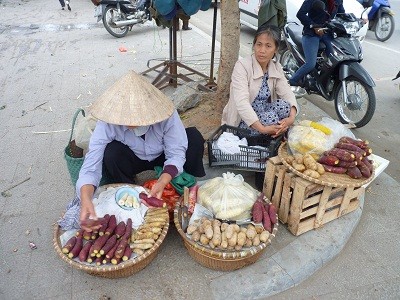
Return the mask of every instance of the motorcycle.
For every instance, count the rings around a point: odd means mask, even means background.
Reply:
[[[119,38],[126,36],[127,32],[132,30],[133,25],[146,22],[147,20],[151,20],[151,15],[147,8],[151,5],[151,1],[147,0],[146,1],[140,0],[133,1],[125,0],[91,0],[96,5],[94,17],[97,17],[97,22],[102,21],[105,28],[112,36]]]
[[[362,4],[365,9],[371,7],[367,15],[368,16],[369,24],[368,29],[375,32],[374,33],[377,40],[383,42],[389,39],[392,35],[395,29],[394,12],[390,9],[390,5],[388,0],[366,0],[368,1],[361,0],[357,0]]]
[[[392,81],[397,80],[399,77],[400,79],[400,71],[399,71],[396,76],[392,79]],[[399,88],[400,90],[400,86],[399,84]]]
[[[328,60],[325,56],[325,45],[321,42],[319,47],[316,66],[313,71],[306,76],[301,86],[309,94],[317,94],[329,101],[334,101],[335,106],[335,110],[340,121],[344,124],[350,124],[358,128],[366,125],[371,119],[375,111],[376,99],[373,88],[376,84],[368,73],[360,64],[363,58],[362,48],[360,42],[356,37],[356,33],[363,26],[363,21],[357,18],[352,14],[337,14],[336,18],[327,23],[323,29],[327,32],[329,31],[333,36],[332,45],[334,49],[334,53]],[[293,75],[305,62],[304,53],[302,47],[302,26],[295,22],[288,22],[283,29],[283,35],[286,45],[286,49],[282,54],[280,58],[287,79],[290,79]]]

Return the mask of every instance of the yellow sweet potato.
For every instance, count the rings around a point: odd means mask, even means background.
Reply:
[[[201,234],[200,239],[200,243],[204,245],[208,245],[209,244],[209,240],[205,234]]]
[[[301,154],[295,154],[294,157],[294,162],[296,162],[298,164],[303,164],[303,155]]]
[[[236,232],[234,232],[231,238],[228,238],[228,245],[234,247],[236,244],[237,246],[237,241],[238,233]]]
[[[240,231],[237,235],[237,245],[242,246],[245,244],[246,240],[246,235],[245,233],[241,231],[241,233]]]
[[[198,229],[198,226],[194,224],[192,224],[188,226],[187,231],[188,234],[191,234]]]
[[[193,241],[197,242],[198,241],[200,240],[200,232],[196,230],[196,231],[193,232],[191,237]]]
[[[252,241],[253,245],[256,246],[260,245],[260,235],[257,234]]]
[[[261,233],[259,237],[260,241],[264,243],[268,241],[270,234],[267,230],[265,230],[262,232]]]
[[[317,167],[315,159],[309,154],[305,154],[303,159],[303,163],[307,169],[313,170],[316,171],[317,169]]]
[[[317,171],[309,169],[306,170],[302,173],[307,176],[309,176],[313,178],[318,178],[320,177],[320,173],[317,172]]]
[[[302,171],[306,170],[306,168],[303,164],[299,164],[295,162],[293,162],[292,165],[294,169],[300,172],[304,172]]]
[[[226,231],[225,229],[227,239],[233,238],[232,237],[234,232],[235,232],[234,228],[234,224],[229,224],[226,229]]]

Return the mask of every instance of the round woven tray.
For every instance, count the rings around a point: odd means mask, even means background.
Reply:
[[[369,182],[374,178],[373,174],[368,178],[363,177],[359,179],[354,179],[346,174],[337,174],[329,172],[326,172],[318,178],[314,178],[307,176],[300,172],[294,169],[290,164],[286,162],[286,158],[289,156],[287,144],[286,142],[282,143],[278,150],[278,155],[284,165],[293,173],[311,182],[326,186],[335,187],[359,187]]]
[[[107,278],[117,278],[126,277],[138,272],[143,269],[157,256],[159,249],[167,234],[169,227],[169,221],[164,226],[162,231],[159,237],[153,246],[153,247],[145,251],[144,254],[120,263],[116,265],[111,264],[107,264],[99,266],[80,263],[79,261],[72,260],[66,255],[62,253],[62,248],[60,240],[60,236],[63,232],[56,222],[54,226],[53,237],[53,245],[57,253],[61,258],[64,261],[76,269],[81,270],[91,275]],[[109,187],[116,187],[128,184],[112,184],[99,187],[103,189]]]
[[[276,234],[278,229],[278,223],[275,224],[271,235],[267,242],[262,243],[258,246],[254,246],[249,248],[244,248],[239,251],[221,251],[217,249],[213,249],[204,246],[199,243],[193,241],[187,237],[181,226],[181,214],[182,212],[180,203],[177,203],[174,211],[174,222],[178,232],[181,236],[190,255],[196,262],[208,268],[221,271],[233,271],[255,263],[264,252],[267,246],[269,245]]]

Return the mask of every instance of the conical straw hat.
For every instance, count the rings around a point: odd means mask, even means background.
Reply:
[[[174,110],[174,104],[168,97],[155,87],[142,76],[132,71],[120,79],[108,89],[93,104],[91,108],[91,114],[98,119],[111,124],[131,126],[144,126],[154,124],[164,120],[171,116]]]

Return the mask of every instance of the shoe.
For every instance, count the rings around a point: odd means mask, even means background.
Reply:
[[[192,30],[192,28],[190,27],[182,27],[182,30],[188,31],[186,30]]]
[[[294,94],[296,98],[300,98],[307,94],[306,90],[303,88],[299,86],[291,86],[291,89]]]
[[[64,10],[66,8],[63,7],[60,9]]]

